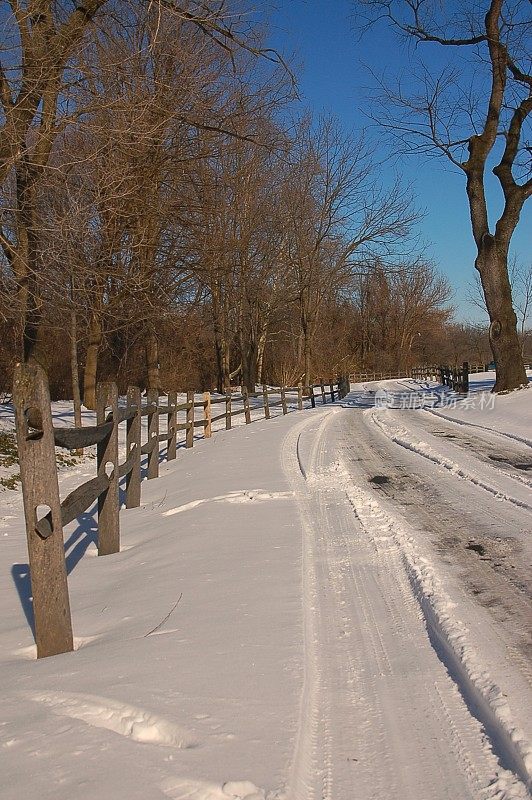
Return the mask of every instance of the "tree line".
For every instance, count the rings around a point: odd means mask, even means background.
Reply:
[[[298,112],[296,78],[280,54],[266,47],[264,31],[247,8],[236,3],[91,0],[75,8],[46,0],[2,2],[3,45],[0,54],[0,257],[1,390],[9,387],[14,362],[22,359],[45,366],[55,397],[82,391],[85,405],[94,408],[96,380],[111,378],[152,388],[226,388],[234,381],[253,389],[257,382],[292,383],[355,367],[402,369],[440,356],[452,322],[449,285],[417,250],[414,235],[418,214],[402,182],[383,173],[377,150],[366,136],[348,134],[332,119]]]

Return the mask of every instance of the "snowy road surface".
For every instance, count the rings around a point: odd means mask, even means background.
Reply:
[[[95,559],[90,518],[66,531],[71,556],[69,582],[78,652],[35,662],[25,613],[24,544],[18,497],[4,494],[0,585],[3,694],[0,739],[1,798],[61,798],[211,800],[447,800],[527,798],[532,772],[531,564],[532,492],[532,450],[526,428],[532,396],[501,398],[491,427],[486,413],[420,410],[372,407],[377,385],[356,388],[346,401],[223,433],[178,456],[158,480],[143,484],[143,507],[122,513],[123,553]]]

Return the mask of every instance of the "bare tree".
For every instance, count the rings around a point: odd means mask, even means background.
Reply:
[[[357,325],[352,337],[359,359],[359,364],[365,367],[393,370],[406,370],[426,359],[429,349],[427,345],[433,339],[435,332],[442,332],[452,313],[449,303],[451,292],[448,282],[438,274],[433,265],[419,259],[413,262],[393,266],[387,265],[378,260],[354,281],[351,296],[357,311],[356,317]]]
[[[490,342],[497,369],[494,391],[508,391],[527,384],[523,363],[508,274],[508,255],[511,240],[525,202],[532,192],[532,179],[530,175],[530,148],[526,140],[527,119],[532,109],[532,76],[530,72],[531,33],[528,3],[523,0],[485,0],[482,4],[466,2],[457,7],[428,0],[359,0],[358,4],[367,12],[370,22],[384,18],[408,39],[427,48],[440,47],[445,48],[448,62],[446,67],[418,66],[419,92],[405,91],[399,81],[395,88],[384,86],[384,111],[379,120],[406,151],[421,153],[435,152],[446,157],[465,174],[472,230],[477,250],[475,266],[479,273],[490,322]],[[491,168],[498,181],[503,201],[503,208],[493,228],[489,222],[486,170]]]
[[[240,50],[277,63],[282,61],[275,52],[259,46],[257,36],[235,2],[193,2],[173,0],[159,0],[155,3],[139,0],[117,4],[109,0],[89,0],[71,10],[63,3],[53,3],[49,0],[13,0],[2,4],[4,43],[0,51],[0,184],[10,200],[4,204],[0,230],[0,246],[14,279],[16,301],[18,305],[23,356],[26,360],[46,361],[45,346],[41,334],[43,307],[41,271],[43,252],[40,240],[41,225],[38,216],[38,196],[60,134],[69,126],[79,123],[88,110],[78,104],[78,88],[86,79],[84,63],[94,42],[105,37],[107,28],[122,24],[125,39],[143,14],[155,20],[155,36],[166,19],[167,25],[186,26],[219,51],[222,58],[230,62]],[[138,41],[140,53],[151,46],[149,37]]]
[[[283,195],[284,233],[282,257],[287,269],[288,284],[297,302],[300,322],[300,365],[306,383],[311,382],[313,342],[317,332],[321,305],[330,296],[331,288],[347,287],[353,274],[363,269],[364,262],[371,260],[379,252],[384,257],[406,240],[417,217],[407,192],[398,182],[385,192],[378,184],[378,165],[364,140],[342,133],[333,119],[322,119],[315,127],[309,119],[304,119],[298,129],[291,155],[291,165],[287,173]]]

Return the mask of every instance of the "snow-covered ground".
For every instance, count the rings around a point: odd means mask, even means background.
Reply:
[[[161,478],[142,483],[142,507],[121,512],[122,551],[114,556],[95,557],[96,525],[90,511],[66,529],[65,538],[76,652],[36,661],[31,628],[31,599],[20,491],[0,491],[0,664],[3,691],[0,724],[1,798],[229,800],[441,800],[526,798],[532,774],[531,558],[532,494],[531,390],[494,399],[486,393],[492,374],[474,376],[470,398],[451,403],[431,386],[404,380],[355,385],[344,402],[253,423],[179,449],[176,461],[161,465]],[[75,466],[61,466],[61,495],[94,472],[94,460],[87,456]],[[66,422],[71,409],[55,406]],[[7,409],[1,427],[11,426]]]

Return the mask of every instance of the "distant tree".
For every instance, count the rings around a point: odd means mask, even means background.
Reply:
[[[525,202],[532,192],[530,149],[526,132],[532,105],[532,77],[530,70],[532,27],[530,21],[530,3],[525,0],[487,0],[483,2],[445,3],[429,0],[357,0],[370,25],[381,18],[413,42],[429,47],[443,47],[448,61],[442,68],[442,60],[418,68],[418,91],[405,91],[399,79],[396,86],[381,85],[382,114],[378,119],[406,152],[424,153],[435,152],[446,157],[464,173],[473,234],[477,251],[475,266],[479,273],[490,322],[490,343],[497,370],[494,392],[511,390],[527,384],[508,274],[508,255],[511,240]],[[502,211],[493,227],[488,220],[497,212],[488,210],[486,170],[491,169],[498,180],[503,200]],[[409,85],[414,80],[409,72]]]
[[[352,294],[358,324],[353,335],[359,359],[359,366],[397,371],[410,369],[414,365],[430,360],[437,355],[437,361],[442,357],[440,352],[433,353],[432,343],[437,336],[445,337],[445,330],[452,313],[449,303],[451,292],[449,284],[436,270],[433,265],[421,260],[394,266],[387,266],[377,259],[374,264],[354,282]]]

